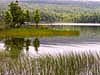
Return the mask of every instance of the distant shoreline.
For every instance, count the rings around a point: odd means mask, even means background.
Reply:
[[[54,26],[58,25],[71,26],[100,26],[100,23],[41,23],[38,25],[54,25]],[[33,24],[35,23],[31,24],[31,25],[35,25]]]

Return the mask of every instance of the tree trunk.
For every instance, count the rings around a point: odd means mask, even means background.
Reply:
[[[36,29],[38,29],[38,23],[36,23]]]

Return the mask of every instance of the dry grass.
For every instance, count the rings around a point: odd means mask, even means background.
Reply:
[[[8,75],[37,75],[38,72],[41,75],[100,75],[100,57],[98,53],[96,56],[94,56],[91,54],[87,55],[89,54],[76,55],[72,54],[68,56],[63,56],[59,55],[56,57],[51,56],[47,55],[49,56],[40,57],[36,59],[35,58],[25,57],[17,58],[16,60],[10,59],[4,63],[0,63],[0,74],[3,75],[7,75],[4,73],[8,73]]]

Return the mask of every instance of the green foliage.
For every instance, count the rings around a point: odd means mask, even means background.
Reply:
[[[22,10],[17,1],[15,2],[11,2],[9,6],[9,10],[5,13],[5,21],[6,23],[11,25],[11,27],[16,28],[14,27],[19,27],[24,24],[25,21],[28,22],[30,21],[29,11],[28,10],[25,12]]]
[[[43,23],[50,23],[59,22],[72,23],[100,23],[100,12],[83,12],[75,13],[74,11],[70,13],[68,12],[59,13],[54,11],[55,12],[49,12],[49,10],[45,11],[44,11],[41,9],[40,8],[41,14],[40,12],[41,16],[40,22]]]
[[[18,4],[18,2],[13,3],[15,2],[11,2],[9,6],[10,9],[9,10],[13,18],[13,20],[12,18],[14,27],[17,25],[17,26],[23,24],[24,23],[24,19],[23,12],[21,8]]]
[[[70,3],[70,0],[67,5],[67,3],[63,4],[55,4],[51,3],[51,4],[46,3],[39,5],[38,3],[34,3],[34,2],[32,3],[28,2],[30,3],[26,2],[24,6],[23,4],[23,7],[31,11],[36,9],[37,7],[41,12],[41,21],[39,22],[43,23],[47,23],[60,22],[65,22],[69,23],[67,22],[74,23],[81,23],[79,22],[84,23],[95,23],[96,20],[97,21],[97,23],[99,23],[99,21],[98,22],[97,19],[99,20],[100,16],[99,13],[100,15],[100,5],[99,7],[97,2],[97,5],[94,5],[94,3],[90,3],[89,1],[89,6],[87,6],[87,3],[79,2],[80,3],[75,2],[77,3],[73,2],[75,3]],[[82,15],[85,19],[83,21]],[[93,14],[97,13],[96,14],[96,15]],[[90,17],[91,15],[92,17],[92,18]],[[42,7],[40,6],[42,5]],[[30,7],[27,7],[28,6]],[[96,19],[95,18],[96,16]]]
[[[23,3],[24,4],[20,7],[17,1],[17,3],[12,2],[9,7],[12,8],[8,10],[12,12],[11,14],[17,18],[13,19],[14,21],[12,25],[14,24],[15,26],[15,24],[19,25],[24,23],[25,22],[31,22],[30,18],[33,19],[32,16],[33,16],[33,12],[30,12],[34,10],[35,11],[34,13],[34,17],[35,15],[38,16],[38,19],[35,17],[34,22],[38,24],[40,20],[41,23],[46,23],[61,22],[65,22],[80,23],[100,23],[100,8],[97,3],[94,8],[94,4],[92,3],[90,4],[89,2],[90,7],[89,5],[88,7],[86,3],[82,3],[80,2],[75,4],[73,3],[68,2],[68,4],[64,3],[66,4],[60,4],[62,5],[56,4],[44,4],[39,5],[38,3],[29,3],[31,2],[27,3],[29,2]],[[21,7],[27,9],[29,9],[25,11],[25,13],[21,8]],[[41,11],[41,13],[38,13],[39,12],[35,9],[39,8],[39,11]],[[40,15],[39,17],[39,14],[41,15],[41,19],[39,19]],[[22,14],[19,13],[23,12]],[[1,13],[3,11],[2,9]],[[37,14],[37,15],[35,14],[36,12]],[[83,4],[85,5],[80,5]],[[42,7],[40,6],[42,5]],[[28,6],[30,7],[27,7]],[[22,16],[19,16],[20,15]]]
[[[93,11],[88,8],[88,9],[86,8],[74,7],[73,6],[71,10],[68,10],[72,7],[67,6],[69,7],[61,6],[59,7],[59,5],[53,5],[53,8],[51,4],[47,6],[45,4],[43,7],[39,7],[39,10],[37,10],[35,5],[34,5],[35,7],[33,7],[34,9],[33,8],[34,12],[34,16],[30,9],[24,11],[19,5],[18,2],[11,2],[10,6],[9,4],[9,9],[5,14],[5,20],[6,24],[7,24],[9,25],[5,25],[9,27],[10,24],[10,27],[21,27],[19,26],[24,25],[25,21],[28,25],[28,22],[33,22],[31,21],[32,19],[35,24],[36,22],[36,28],[38,28],[38,24],[39,22],[44,23],[50,23],[57,22],[76,23],[100,23],[100,12],[98,11]],[[57,6],[58,8],[56,8]]]
[[[25,10],[27,11],[23,14],[25,14],[25,18],[26,22],[30,22],[30,14],[29,10]]]
[[[13,18],[10,12],[8,10],[5,14],[5,19],[4,17],[5,22],[8,26],[6,27],[10,27],[12,22],[12,18]]]
[[[81,14],[79,18],[78,20],[77,18],[77,22],[80,23],[80,22],[83,23],[100,23],[100,13],[94,13],[90,14],[88,13],[86,14]]]
[[[41,19],[39,10],[37,10],[39,9],[35,10],[33,18],[34,18],[34,22],[36,23],[36,28],[38,28],[38,23],[40,22],[40,18]]]

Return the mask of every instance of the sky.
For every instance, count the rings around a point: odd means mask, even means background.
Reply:
[[[100,1],[100,0],[72,0],[75,1]],[[63,0],[58,0],[61,1]],[[68,0],[64,0],[66,1]]]
[[[100,0],[79,0],[82,1],[100,1]]]
[[[72,1],[100,1],[100,0],[72,0]],[[14,1],[14,0],[0,0],[0,1]],[[57,0],[57,1],[68,1],[68,0]],[[28,1],[28,0],[25,0],[25,1]],[[56,0],[55,0],[56,1]],[[71,0],[70,0],[71,1]]]

